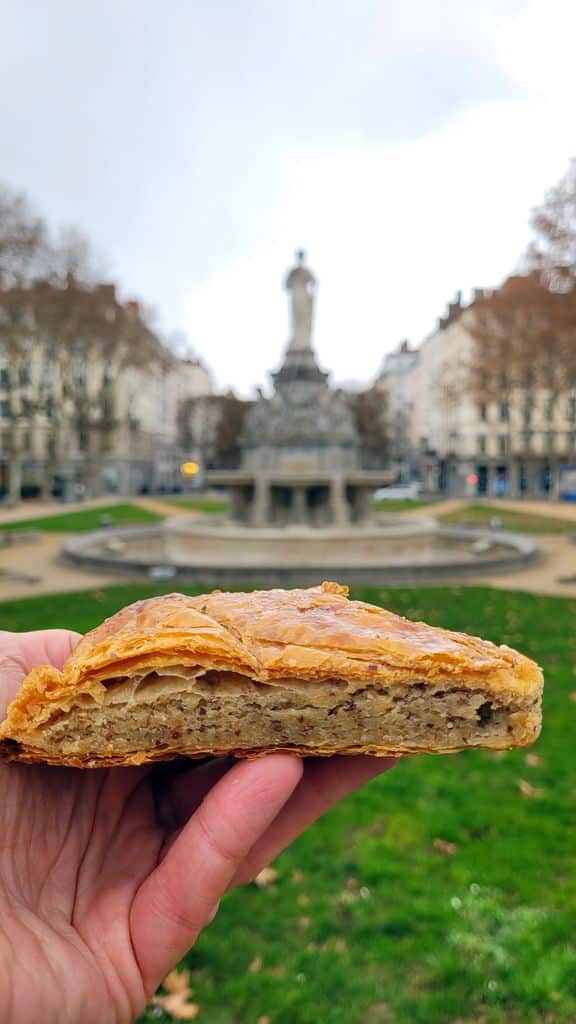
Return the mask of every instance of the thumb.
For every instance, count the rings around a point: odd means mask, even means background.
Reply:
[[[23,680],[34,667],[44,664],[48,664],[60,668],[78,642],[80,634],[62,629],[53,629],[20,633],[0,631],[0,722],[4,720],[7,708],[16,695]]]
[[[238,763],[215,785],[180,833],[160,864],[142,885],[135,897],[130,916],[131,935],[146,990],[152,991],[166,973],[185,953],[214,914],[216,906],[251,849],[266,831],[290,797],[302,776],[302,764],[299,759],[286,755],[271,755],[262,759]]]

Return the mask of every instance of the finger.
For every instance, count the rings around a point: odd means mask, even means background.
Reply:
[[[151,992],[165,974],[189,948],[211,916],[217,903],[238,870],[239,865],[279,813],[301,779],[302,765],[298,759],[287,755],[271,755],[259,760],[237,764],[212,788],[199,808],[184,828],[162,861],[140,888],[133,903],[130,920],[132,939],[146,989]]]
[[[165,783],[157,788],[156,796],[158,819],[162,826],[172,829],[180,829],[198,808],[209,791],[232,767],[236,762],[233,757],[215,757],[197,766],[189,767],[175,776],[167,779]]]
[[[58,629],[20,633],[0,631],[0,722],[4,718],[7,707],[16,695],[21,683],[30,670],[39,665],[49,663],[60,669],[76,645],[80,635],[71,631]]]
[[[245,860],[240,866],[231,883],[231,887],[249,882],[286,847],[310,825],[325,813],[328,809],[376,776],[388,771],[396,762],[397,758],[381,758],[365,756],[337,756],[328,758],[308,759],[305,765],[304,774],[298,786],[271,826],[256,842]]]

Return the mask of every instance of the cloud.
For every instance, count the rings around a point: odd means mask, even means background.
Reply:
[[[506,20],[496,38],[496,51],[502,68],[513,82],[531,96],[549,101],[561,107],[573,107],[576,90],[576,62],[574,58],[574,38],[576,34],[576,6],[572,0],[531,0],[524,9],[514,17]]]
[[[492,43],[504,70],[524,92],[518,97],[471,104],[419,139],[383,146],[352,135],[330,146],[297,148],[283,155],[283,178],[278,204],[251,243],[248,255],[216,270],[188,294],[182,315],[196,344],[205,353],[222,383],[238,385],[245,392],[280,360],[288,332],[285,301],[280,290],[281,278],[295,247],[306,246],[320,282],[316,326],[316,346],[321,362],[341,377],[372,378],[386,353],[404,336],[421,341],[456,290],[494,284],[512,271],[529,239],[529,213],[547,187],[559,177],[576,145],[576,128],[557,92],[573,71],[566,66],[554,77],[549,71],[554,57],[543,57],[542,41],[549,40],[544,3],[533,3],[524,11],[502,21]],[[569,4],[551,0],[557,29],[563,16],[566,30],[573,11]]]

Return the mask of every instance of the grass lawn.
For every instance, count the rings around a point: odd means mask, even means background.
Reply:
[[[18,530],[30,528],[51,532],[71,532],[97,529],[100,525],[100,520],[103,515],[108,515],[113,519],[114,525],[118,525],[130,523],[151,523],[160,521],[163,517],[150,511],[131,504],[117,504],[108,506],[58,513],[52,516],[0,523],[0,530]]]
[[[528,756],[524,751],[409,758],[337,807],[277,860],[277,882],[261,890],[253,885],[227,896],[216,919],[185,959],[202,1021],[213,1024],[389,1024],[534,1024],[576,1020],[576,851],[574,745],[576,674],[576,601],[479,588],[365,590],[355,594],[415,618],[478,634],[519,647],[546,667],[545,731]],[[128,601],[172,588],[132,585],[86,593],[15,601],[0,605],[0,619],[4,630],[64,626],[85,630]],[[166,1023],[172,1018],[149,1008],[140,1021]]]
[[[502,508],[496,505],[471,504],[462,509],[444,514],[440,512],[437,517],[441,523],[447,523],[480,526],[489,526],[491,518],[497,517],[506,529],[532,534],[553,533],[576,533],[576,522],[548,516],[509,510]]]
[[[203,514],[212,515],[223,515],[227,513],[229,508],[229,503],[228,499],[197,498],[190,496],[188,497],[181,497],[168,499],[171,503],[183,506]]]
[[[394,513],[421,508],[425,508],[434,505],[438,503],[437,499],[430,498],[428,499],[394,499],[375,501],[373,503],[373,507],[375,511],[382,512],[388,511]]]

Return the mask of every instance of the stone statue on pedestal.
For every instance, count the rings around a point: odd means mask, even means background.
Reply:
[[[305,260],[305,253],[302,249],[296,252],[297,264],[289,272],[286,278],[285,287],[291,298],[291,322],[292,328],[288,351],[311,350],[314,292],[316,281],[313,275],[304,264]]]

